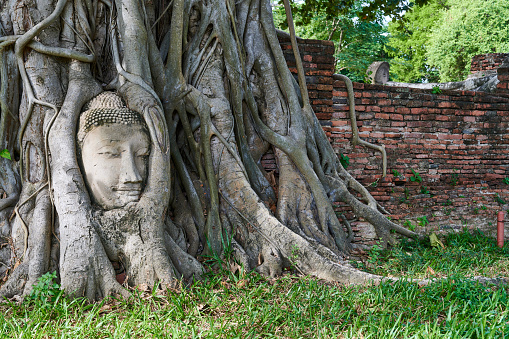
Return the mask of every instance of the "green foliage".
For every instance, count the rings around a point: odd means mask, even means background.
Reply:
[[[494,0],[490,1],[480,0],[447,0],[448,8],[441,11],[441,16],[431,34],[427,50],[427,54],[430,64],[440,69],[440,82],[464,80],[469,73],[471,60],[474,55],[485,53],[504,52],[509,51],[509,6],[509,2],[505,0]]]
[[[454,169],[452,174],[451,175],[451,186],[457,186],[457,185],[459,181],[459,175],[456,171],[456,169]]]
[[[410,179],[412,182],[416,182],[420,183],[422,182],[422,178],[421,178],[420,174],[413,169],[411,169],[411,170],[413,174],[414,175],[410,177]]]
[[[374,187],[376,188],[378,186],[379,180],[378,178],[377,180],[376,180],[368,185],[368,187]]]
[[[506,201],[500,197],[498,193],[495,193],[495,195],[494,200],[498,203],[502,205],[506,204]]]
[[[392,172],[395,177],[400,177],[400,173],[395,169],[392,169]]]
[[[348,169],[346,168],[350,165],[350,161],[349,157],[341,153],[340,152],[339,160],[344,169]]]
[[[442,91],[439,86],[433,86],[432,89],[432,93],[435,94],[441,94],[442,92]]]
[[[399,202],[402,203],[408,203],[408,201],[410,197],[410,192],[408,188],[406,186],[404,189],[404,196],[402,197],[400,197]]]
[[[427,216],[420,216],[422,217],[417,217],[417,222],[419,225],[424,227],[425,226],[430,223],[429,222],[427,219]]]
[[[421,194],[430,194],[430,192],[426,186],[421,186]]]
[[[372,265],[378,265],[384,251],[383,247],[379,244],[381,243],[376,243],[376,244],[372,246],[370,250],[368,252],[368,257],[367,262],[371,264]]]
[[[412,224],[412,222],[411,221],[407,219],[407,221],[406,219],[404,223],[403,221],[403,226],[407,227],[409,230],[414,231],[415,231],[416,227],[416,225]]]
[[[56,271],[52,273],[48,272],[39,278],[37,284],[33,288],[31,293],[27,296],[27,300],[31,301],[40,307],[43,307],[54,304],[61,296],[63,292],[60,289],[60,285],[55,282],[57,276]]]
[[[291,247],[291,254],[289,257],[289,258],[291,265],[291,269],[295,269],[296,267],[296,265],[299,259],[299,248],[294,243]]]
[[[323,19],[329,21],[333,20],[335,17],[343,15],[349,12],[356,2],[353,0],[332,0],[328,1],[318,0],[308,0],[302,2],[290,1],[293,15],[294,15],[294,21],[298,15],[301,16],[301,22],[304,24],[309,24],[313,20],[313,16],[317,13],[323,13]],[[283,7],[283,2],[279,0],[279,7]]]
[[[390,38],[387,47],[388,55],[394,58],[391,62],[391,73],[397,81],[410,82],[433,82],[462,81],[468,75],[472,57],[478,54],[509,51],[509,3],[505,0],[495,0],[491,1],[479,0],[464,1],[460,0],[430,0],[427,4],[420,6],[415,6],[404,14],[404,21],[392,22],[389,25]]]
[[[6,158],[7,159],[12,160],[11,157],[11,155],[9,151],[10,150],[4,149],[0,151],[0,157]]]
[[[415,6],[404,14],[404,21],[393,21],[389,23],[388,28],[390,35],[386,50],[388,54],[392,58],[390,62],[391,67],[390,71],[392,79],[396,81],[413,83],[424,82],[437,82],[439,78],[438,70],[430,66],[426,53],[429,39],[432,31],[437,21],[441,14],[440,9],[443,8],[442,1],[438,0],[430,0],[428,4],[423,6]]]
[[[228,266],[231,261],[233,261],[233,247],[232,242],[233,236],[225,232],[221,233],[221,241],[222,253],[217,253],[213,251],[209,254],[204,254],[203,257],[205,259],[205,263],[210,269],[210,271],[221,272],[224,270],[228,271]],[[206,239],[207,245],[210,249],[210,243],[208,239]]]
[[[404,280],[357,286],[331,284],[311,277],[297,277],[288,275],[275,279],[266,279],[253,272],[236,282],[230,276],[214,275],[187,288],[167,290],[156,294],[135,292],[130,299],[105,299],[99,303],[89,304],[81,300],[77,302],[63,299],[52,309],[42,309],[25,304],[9,303],[0,305],[0,332],[4,338],[217,338],[501,338],[507,331],[509,294],[506,286],[496,287],[479,285],[458,273],[426,286]]]
[[[387,16],[391,16],[399,19],[401,14],[410,9],[414,4],[421,5],[426,3],[430,0],[414,0],[412,3],[404,0],[368,0],[364,1],[346,0],[307,0],[303,2],[290,0],[290,2],[294,7],[296,2],[302,3],[300,10],[301,15],[307,18],[303,21],[307,24],[315,13],[320,12],[326,13],[325,19],[332,20],[337,17],[351,12],[353,7],[357,9],[357,14],[360,19],[370,21],[376,20],[379,15]],[[284,3],[280,0],[279,4]],[[291,12],[294,12],[293,7]]]
[[[358,12],[362,10],[362,2],[352,2],[352,6],[346,7],[335,16],[330,16],[331,12],[326,9],[334,2],[306,1],[302,3],[295,3],[292,8],[296,29],[296,33],[300,38],[328,40],[334,41],[335,45],[336,72],[348,76],[352,81],[365,82],[366,70],[373,61],[383,61],[387,60],[383,47],[387,40],[383,16],[380,11],[372,21],[358,20]],[[283,6],[276,6],[273,11],[275,26],[281,29],[287,29],[286,16]],[[319,2],[324,4],[308,7]]]
[[[0,331],[2,338],[196,338],[260,338],[264,337],[293,338],[501,338],[507,333],[509,293],[508,286],[483,286],[467,278],[476,275],[494,277],[498,275],[507,276],[509,267],[509,245],[498,249],[495,240],[477,232],[472,233],[464,232],[446,235],[444,249],[431,248],[429,241],[414,241],[403,239],[401,243],[389,250],[378,248],[369,252],[375,255],[370,260],[375,264],[367,270],[377,274],[412,278],[437,277],[443,278],[424,286],[404,279],[360,286],[337,285],[313,278],[288,275],[274,279],[263,277],[255,273],[207,275],[204,279],[184,288],[153,292],[134,291],[129,299],[107,298],[98,303],[89,303],[85,300],[60,298],[48,309],[27,302],[21,303],[9,302],[0,304]]]
[[[504,184],[509,185],[509,177],[505,177],[503,180],[503,182]]]
[[[448,216],[452,214],[451,213],[456,209],[454,208],[444,208],[444,214]]]
[[[420,241],[402,239],[400,243],[392,248],[383,250],[376,255],[377,261],[376,265],[367,270],[372,273],[385,275],[389,274],[395,276],[404,275],[414,278],[424,278],[428,273],[428,266],[434,271],[436,276],[457,274],[473,276],[480,275],[489,277],[496,276],[507,276],[509,272],[509,243],[502,248],[497,248],[496,239],[486,236],[481,230],[469,231],[465,229],[458,233],[450,233],[440,240],[444,246],[433,247],[429,239]]]

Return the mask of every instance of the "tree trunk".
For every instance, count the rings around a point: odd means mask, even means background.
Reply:
[[[311,109],[302,79],[298,85],[287,67],[277,39],[269,1],[171,0],[142,1],[132,0],[37,0],[2,2],[0,121],[0,149],[8,148],[13,160],[0,158],[0,215],[1,237],[6,245],[0,248],[1,273],[6,277],[0,296],[27,295],[40,276],[56,269],[63,288],[69,293],[94,299],[114,293],[127,294],[115,277],[121,269],[127,274],[125,284],[172,284],[176,278],[199,279],[204,270],[200,258],[232,250],[236,260],[247,268],[274,277],[285,267],[294,267],[301,273],[347,283],[361,283],[377,277],[351,269],[343,260],[350,248],[351,232],[335,215],[331,204],[336,201],[348,202],[355,214],[373,223],[383,242],[393,241],[388,230],[405,231],[382,216],[370,194],[343,169]],[[130,147],[118,152],[100,150],[96,156],[120,165],[118,177],[129,177],[124,188],[105,185],[84,169],[92,159],[85,157],[86,137],[102,126],[115,126],[113,135],[104,137],[108,144],[124,143]],[[136,137],[118,140],[119,131],[132,131],[125,114],[130,114],[151,141],[143,151],[131,151]],[[268,148],[273,147],[280,173],[277,188],[270,182],[259,161]],[[100,201],[110,195],[129,202],[107,206]],[[95,108],[102,110],[99,118],[87,118]],[[98,196],[93,185],[106,189],[104,196]],[[106,181],[115,178],[99,172]]]

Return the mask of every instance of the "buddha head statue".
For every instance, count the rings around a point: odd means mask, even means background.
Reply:
[[[110,210],[123,207],[132,202],[138,202],[144,188],[148,173],[148,160],[151,144],[148,130],[142,115],[126,107],[121,98],[115,92],[103,92],[86,104],[80,117],[77,138],[79,159],[86,184],[93,202],[105,210]]]

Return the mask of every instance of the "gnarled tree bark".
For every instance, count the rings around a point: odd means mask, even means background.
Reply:
[[[1,36],[0,147],[10,150],[13,160],[0,158],[0,185],[3,196],[0,200],[0,224],[4,245],[0,250],[1,272],[8,279],[0,290],[0,296],[26,295],[44,272],[57,270],[63,288],[69,293],[94,299],[114,293],[127,294],[115,278],[115,265],[124,266],[128,284],[172,283],[175,278],[196,279],[204,272],[198,257],[213,254],[221,255],[226,246],[231,246],[237,261],[270,277],[280,274],[284,267],[293,266],[304,274],[346,283],[359,283],[380,278],[351,268],[342,261],[350,248],[351,235],[346,223],[336,217],[331,203],[341,201],[350,205],[354,213],[372,223],[384,243],[392,242],[391,229],[408,236],[416,235],[385,219],[368,192],[341,165],[309,104],[303,74],[297,83],[288,69],[277,39],[269,0],[162,0],[152,1],[118,0],[35,0],[31,1],[5,1],[1,3]],[[76,130],[82,106],[104,90],[116,90],[130,109],[142,115],[148,127],[152,143],[145,186],[139,200],[122,208],[104,211],[91,200],[77,159]],[[273,187],[260,163],[261,157],[272,146],[281,172],[277,187]]]

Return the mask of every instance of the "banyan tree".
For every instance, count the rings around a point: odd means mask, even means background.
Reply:
[[[119,270],[126,272],[126,285],[170,284],[177,279],[199,279],[204,270],[201,258],[231,250],[236,261],[247,269],[271,276],[279,275],[284,267],[291,266],[300,272],[331,281],[357,283],[378,278],[345,265],[345,257],[351,248],[352,233],[345,218],[338,219],[332,207],[336,201],[348,205],[354,215],[371,223],[384,243],[393,241],[390,229],[411,237],[413,233],[389,221],[369,192],[342,167],[311,108],[298,52],[296,56],[300,74],[296,80],[290,72],[282,53],[272,19],[270,0],[3,0],[1,5],[0,28],[0,150],[4,150],[0,159],[0,273],[4,278],[0,296],[27,295],[43,273],[57,271],[61,286],[68,293],[93,299],[116,293],[127,294],[115,277]],[[270,180],[259,161],[270,148],[274,151],[279,171],[278,181]]]

